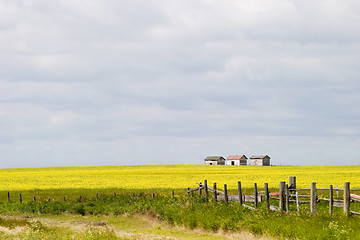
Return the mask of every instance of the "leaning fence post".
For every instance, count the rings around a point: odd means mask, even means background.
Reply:
[[[289,189],[288,184],[285,184],[285,197],[286,195],[285,200],[285,208],[287,214],[289,211]]]
[[[227,186],[228,185],[224,184],[224,196],[225,204],[228,205],[228,197],[227,190]]]
[[[270,210],[268,209],[270,209],[269,198],[269,194],[268,183],[266,183],[264,184],[265,194],[264,192],[265,196],[265,203],[266,209]]]
[[[344,194],[343,198],[344,202],[344,211],[345,215],[349,216],[350,214],[350,182],[344,182]]]
[[[333,211],[333,185],[330,185],[329,192],[329,215],[332,215]]]
[[[257,209],[258,197],[257,187],[257,183],[254,183],[254,208]]]
[[[279,205],[280,211],[284,211],[285,209],[285,182],[281,181],[279,187]]]
[[[296,192],[296,200],[297,212],[299,215],[300,211],[299,196],[299,195],[297,191]]]
[[[208,193],[207,180],[204,180],[204,188],[205,202],[209,201],[208,200]]]
[[[312,214],[315,214],[316,212],[316,206],[317,196],[316,198],[317,191],[316,186],[316,182],[312,182],[311,184],[310,193],[310,210]]]
[[[217,201],[217,194],[216,187],[216,183],[213,183],[213,197],[216,204]]]
[[[238,197],[239,205],[242,206],[242,196],[241,183],[242,182],[238,181]]]

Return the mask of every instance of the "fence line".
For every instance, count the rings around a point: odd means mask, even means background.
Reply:
[[[309,204],[311,213],[316,215],[317,209],[316,211],[317,204],[321,201],[329,201],[329,214],[333,215],[333,207],[342,207],[345,215],[360,215],[360,213],[350,210],[350,202],[360,202],[360,196],[350,192],[353,191],[360,191],[360,189],[355,188],[351,190],[349,182],[344,182],[343,188],[338,188],[337,184],[335,189],[331,184],[329,188],[316,188],[316,182],[312,182],[309,188],[296,188],[296,177],[289,177],[289,185],[282,181],[279,184],[279,192],[270,193],[268,183],[264,183],[264,190],[259,192],[257,183],[254,183],[254,195],[243,195],[240,181],[238,181],[237,195],[228,195],[227,184],[224,184],[224,192],[217,190],[215,182],[212,188],[207,187],[209,191],[213,192],[213,196],[215,203],[219,200],[224,200],[226,205],[230,201],[238,201],[240,206],[243,206],[255,210],[258,208],[258,204],[264,197],[266,210],[267,209],[274,211],[290,212],[290,202],[296,203],[297,212],[300,213],[300,204]],[[194,191],[200,191],[206,187],[206,185],[201,183],[197,183],[199,186],[193,189],[187,188],[188,195]],[[319,191],[329,191],[329,198],[319,197],[317,193]],[[274,206],[270,205],[270,199],[275,199],[279,201],[278,206]],[[343,197],[339,200],[339,191],[343,191]],[[309,195],[298,193],[304,191],[309,191]],[[244,204],[247,202],[252,202],[254,207]],[[300,198],[311,198],[308,200],[303,200]],[[337,198],[334,198],[334,190],[336,193]],[[204,183],[208,183],[205,179]],[[207,197],[205,201],[208,201]]]
[[[232,195],[228,194],[228,188],[227,184],[224,184],[224,191],[218,190],[217,184],[213,182],[213,187],[208,187],[208,181],[204,179],[204,184],[196,182],[198,186],[191,189],[187,187],[187,196],[193,195],[194,192],[198,192],[199,196],[204,196],[204,201],[207,202],[211,196],[211,192],[215,203],[222,199],[227,206],[230,201],[236,201],[240,204],[238,205],[254,210],[258,209],[258,203],[265,201],[265,208],[272,211],[290,212],[290,202],[295,203],[296,205],[297,212],[300,213],[300,204],[309,204],[311,213],[316,215],[317,208],[316,210],[317,204],[321,201],[329,201],[329,214],[333,215],[333,207],[342,207],[344,214],[348,216],[352,214],[356,215],[360,215],[360,213],[350,209],[351,202],[360,202],[360,196],[351,191],[360,191],[358,188],[350,189],[350,182],[344,182],[343,188],[338,188],[337,184],[335,189],[332,184],[327,188],[316,188],[316,182],[312,182],[309,188],[296,188],[296,177],[289,177],[289,184],[283,181],[279,183],[279,192],[270,192],[268,183],[264,183],[264,190],[259,191],[257,183],[254,183],[254,190],[252,195],[244,195],[242,191],[241,181],[237,181],[237,195]],[[318,196],[318,191],[329,191],[329,197],[327,198]],[[278,206],[270,205],[270,199],[274,199],[278,201]],[[23,202],[23,197],[20,192],[19,197],[20,204]],[[10,192],[7,192],[7,199],[10,203]],[[342,191],[342,199],[339,199],[339,191]],[[38,199],[33,195],[32,201],[36,202]],[[174,191],[171,191],[171,198],[174,198]],[[153,192],[150,197],[155,198],[155,194]],[[246,205],[250,202],[253,203],[253,206]],[[309,195],[303,193],[305,191],[309,191]],[[98,200],[99,196],[96,192],[96,200]],[[334,198],[334,190],[336,193],[337,198]],[[117,197],[116,193],[114,191],[114,197]],[[78,200],[82,200],[82,196],[80,196]],[[62,200],[66,201],[65,195]],[[305,201],[304,198],[310,199]]]

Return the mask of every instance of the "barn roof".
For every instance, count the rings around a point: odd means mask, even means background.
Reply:
[[[259,156],[251,156],[250,159],[262,159],[266,157],[271,158],[267,155],[261,155]]]
[[[205,159],[205,161],[215,161],[221,160],[225,159],[221,156],[207,156]]]
[[[229,155],[227,158],[227,160],[239,160],[243,157],[247,158],[246,159],[248,158],[244,155]]]

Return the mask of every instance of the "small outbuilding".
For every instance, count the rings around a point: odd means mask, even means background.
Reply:
[[[208,165],[225,165],[225,158],[221,156],[209,156],[204,159],[205,160],[205,164]]]
[[[227,157],[226,161],[226,165],[247,165],[247,160],[248,158],[244,155],[231,155]]]
[[[269,166],[270,164],[270,157],[267,155],[263,155],[261,156],[251,156],[250,159],[249,165],[265,166]]]

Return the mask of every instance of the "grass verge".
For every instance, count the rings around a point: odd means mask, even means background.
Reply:
[[[109,194],[100,194],[96,197],[93,193],[89,196],[84,194],[80,200],[79,193],[73,192],[72,196],[68,197],[65,201],[58,199],[47,201],[44,197],[35,201],[28,200],[21,203],[16,201],[0,203],[0,214],[35,214],[60,216],[64,215],[79,216],[107,216],[115,218],[121,216],[139,214],[150,216],[165,222],[172,226],[190,229],[203,229],[209,232],[230,232],[248,231],[257,236],[271,236],[281,239],[357,239],[360,234],[360,222],[357,216],[345,217],[338,208],[332,217],[327,214],[327,205],[321,202],[318,206],[318,213],[314,216],[308,213],[307,205],[302,207],[302,212],[298,215],[295,211],[289,214],[267,211],[260,202],[258,211],[253,211],[239,206],[235,201],[226,206],[223,202],[215,203],[211,201],[205,203],[203,198],[198,196],[190,197],[177,196],[172,198],[162,192],[157,192],[153,198],[151,193],[138,191],[131,193],[127,191],[118,191],[117,195]],[[56,229],[42,227],[30,222],[14,222],[3,220],[0,225],[9,229],[22,226],[32,230],[30,234],[40,234],[45,232],[52,236],[56,236]],[[111,239],[112,235],[117,236],[110,231],[98,232],[89,229],[90,233],[100,239],[104,235],[106,239]],[[55,190],[53,196],[61,196]],[[62,229],[65,234],[67,229]]]

